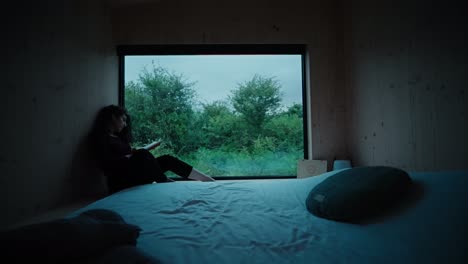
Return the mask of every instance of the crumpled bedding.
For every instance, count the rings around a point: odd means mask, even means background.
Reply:
[[[75,214],[94,208],[104,208],[116,211],[128,222],[139,226],[142,230],[137,242],[137,248],[165,263],[361,263],[462,263],[466,260],[465,245],[468,196],[465,191],[468,186],[468,172],[439,172],[409,173],[413,180],[419,183],[424,192],[419,198],[402,211],[371,223],[357,225],[318,218],[307,211],[305,201],[310,190],[321,181],[337,172],[333,171],[317,176],[299,179],[237,180],[209,182],[183,181],[170,183],[150,184],[127,189],[95,202],[73,213]]]
[[[0,243],[2,251],[2,257],[9,260],[13,263],[101,263],[117,263],[116,258],[123,262],[118,263],[159,263],[158,259],[154,259],[135,246],[141,230],[138,226],[126,223],[120,215],[114,211],[106,209],[88,209],[77,215],[43,222],[26,225],[0,232]]]

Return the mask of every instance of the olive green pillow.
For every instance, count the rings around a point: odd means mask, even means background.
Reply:
[[[397,205],[404,199],[405,195],[412,185],[412,181],[409,175],[404,171],[397,168],[382,166],[370,166],[366,167],[357,167],[341,171],[327,178],[317,185],[310,191],[306,200],[306,205],[309,212],[319,217],[337,221],[354,222],[361,222],[373,217],[379,216]]]

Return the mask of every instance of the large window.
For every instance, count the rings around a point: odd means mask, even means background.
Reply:
[[[304,69],[304,49],[302,45],[171,45],[167,46],[121,46],[117,48],[120,58],[120,104],[126,107],[130,114],[135,147],[144,145],[157,139],[161,139],[163,144],[153,151],[155,155],[170,154],[188,162],[208,174],[218,178],[233,178],[295,177],[296,173],[297,161],[308,157],[307,149],[305,100]]]

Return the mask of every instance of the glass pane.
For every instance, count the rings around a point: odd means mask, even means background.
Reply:
[[[157,139],[162,139],[162,145],[154,150],[155,155],[169,154],[174,155],[212,176],[290,176],[296,174],[297,160],[304,158],[302,72],[301,55],[167,55],[163,56],[125,56],[125,106],[130,113],[135,147],[142,146]]]

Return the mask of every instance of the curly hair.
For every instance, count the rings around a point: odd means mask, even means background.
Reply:
[[[119,133],[116,135],[124,141],[128,143],[132,142],[131,120],[129,115],[125,108],[115,105],[108,105],[99,110],[94,123],[92,130],[91,135],[95,140],[99,140],[103,136],[109,134],[109,127],[112,121],[113,116],[118,117],[124,115],[127,117],[126,122],[127,124],[125,128]]]

